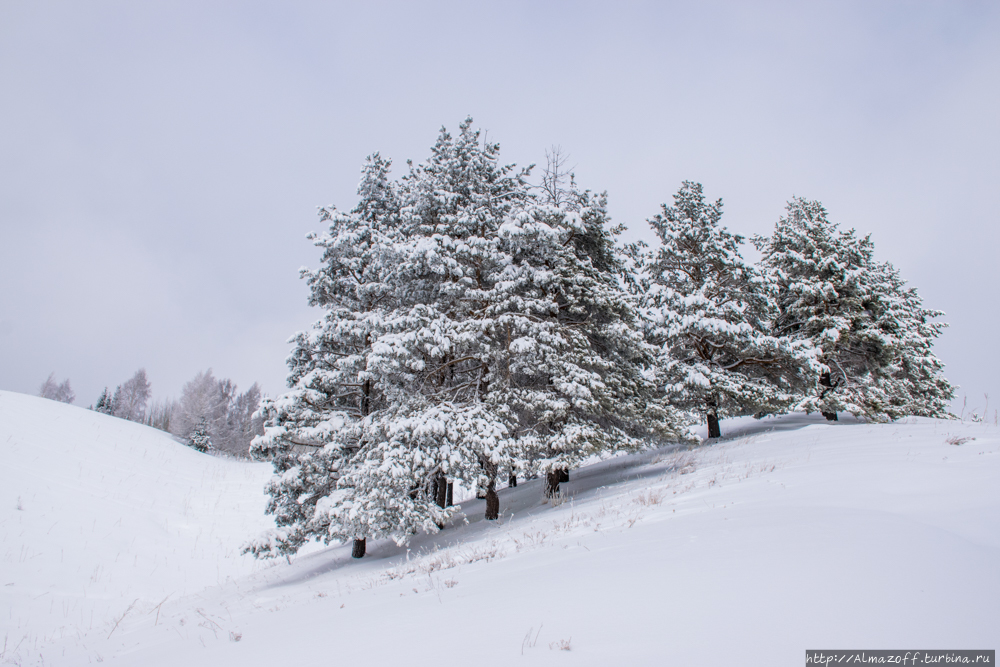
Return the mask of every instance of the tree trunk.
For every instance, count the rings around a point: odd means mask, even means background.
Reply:
[[[491,484],[486,493],[486,503],[485,520],[497,520],[499,516],[499,506],[500,508],[499,498],[493,484]]]
[[[361,558],[365,556],[366,552],[366,538],[361,538],[359,539],[355,539],[353,543],[352,554],[351,553],[352,558]]]
[[[448,484],[443,473],[438,473],[434,479],[433,487],[435,502],[439,507],[444,508],[447,506],[447,500]]]
[[[836,412],[820,412],[828,421],[838,421],[838,416]]]
[[[708,429],[708,438],[717,438],[721,437],[721,431],[719,421],[719,419],[715,413],[708,413],[707,417]]]
[[[546,498],[551,498],[556,496],[559,492],[559,488],[561,477],[561,469],[550,471],[546,474],[546,484],[544,494]]]
[[[453,506],[453,482],[447,482],[446,506],[450,507]]]
[[[499,498],[496,489],[496,483],[498,470],[496,465],[486,458],[480,458],[480,464],[487,477],[487,485],[484,496],[486,500],[485,520],[496,520],[499,516]]]

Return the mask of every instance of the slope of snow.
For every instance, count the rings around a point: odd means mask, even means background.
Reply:
[[[38,654],[35,649],[59,638],[107,634],[108,619],[120,617],[125,609],[147,610],[167,596],[181,597],[262,567],[251,558],[237,555],[245,537],[265,528],[263,485],[270,475],[270,465],[221,459],[196,452],[161,431],[77,407],[12,392],[0,391],[0,632],[4,659]]]
[[[335,546],[257,569],[235,554],[236,545],[262,525],[260,489],[267,472],[258,465],[208,459],[178,445],[170,451],[171,476],[171,534],[163,539],[165,518],[134,526],[130,558],[144,563],[149,549],[173,551],[172,568],[140,574],[109,547],[90,558],[85,549],[66,556],[67,567],[51,554],[29,557],[32,577],[57,577],[67,589],[96,594],[96,586],[128,586],[93,624],[6,656],[23,664],[220,665],[428,664],[443,661],[488,665],[529,664],[802,664],[807,648],[994,648],[1000,619],[1000,452],[996,426],[918,419],[888,425],[826,424],[821,418],[793,415],[777,419],[726,421],[722,428],[736,437],[692,450],[664,450],[604,462],[572,473],[561,502],[543,503],[538,480],[500,491],[504,515],[498,522],[482,522],[482,501],[463,503],[469,523],[459,521],[435,536],[417,535],[407,548],[377,541],[361,561],[349,559],[349,547]],[[32,543],[48,545],[47,523],[29,519],[33,504],[48,496],[54,507],[73,503],[84,531],[95,518],[107,533],[108,499],[99,501],[101,490],[130,507],[149,494],[149,485],[130,481],[145,470],[142,454],[122,457],[122,450],[138,446],[111,438],[102,421],[101,439],[76,441],[91,475],[111,481],[83,493],[76,467],[63,465],[58,481],[45,462],[17,454],[23,472],[3,478],[4,549],[28,525]],[[18,629],[40,637],[52,618],[31,616],[40,602],[4,588],[5,601],[23,621]],[[200,509],[220,498],[226,512],[190,513],[185,533],[175,522],[187,496]],[[11,432],[9,402],[38,400],[0,393],[0,434]],[[8,510],[9,480],[20,480],[24,510]],[[211,549],[191,537],[199,528],[214,535]],[[44,440],[22,425],[22,448]],[[80,417],[77,427],[94,439],[99,434]],[[181,583],[189,594],[179,591],[157,607],[152,606]],[[150,588],[146,606],[128,604]],[[107,578],[88,585],[93,566]],[[70,421],[72,407],[48,413]],[[222,493],[215,475],[224,476],[229,490]],[[4,471],[12,451],[4,445]]]

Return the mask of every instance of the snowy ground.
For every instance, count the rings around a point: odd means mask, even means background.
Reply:
[[[0,631],[7,640],[1,659],[13,664],[226,665],[432,664],[443,661],[485,665],[533,664],[802,665],[806,648],[995,648],[1000,624],[1000,451],[996,426],[918,419],[889,425],[831,424],[806,416],[722,422],[729,439],[697,449],[655,452],[574,470],[562,503],[542,504],[537,480],[500,492],[504,514],[499,522],[483,522],[481,500],[462,504],[469,519],[400,549],[390,542],[370,544],[368,558],[353,562],[346,547],[320,549],[292,560],[258,564],[238,555],[238,546],[268,523],[261,515],[267,466],[208,458],[151,429],[32,397],[0,391],[0,613]]]

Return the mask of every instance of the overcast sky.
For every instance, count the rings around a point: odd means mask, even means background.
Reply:
[[[725,226],[744,235],[769,232],[792,195],[821,200],[839,225],[872,234],[878,259],[892,261],[931,307],[946,311],[950,327],[935,349],[973,406],[993,388],[1000,407],[997,288],[1000,283],[1000,5],[994,2],[511,2],[75,2],[0,1],[0,388],[35,394],[50,372],[70,380],[84,406],[145,366],[156,398],[177,397],[184,382],[206,367],[246,388],[256,380],[272,395],[284,389],[286,340],[321,315],[308,307],[298,268],[318,264],[319,252],[303,237],[319,227],[316,206],[353,207],[361,162],[375,150],[393,159],[397,175],[426,158],[442,124],[454,131],[467,114],[500,145],[505,162],[542,163],[547,146],[563,147],[583,187],[608,191],[612,217],[628,226],[627,239],[652,239],[646,221],[687,179],[702,182],[709,197],[725,200]]]

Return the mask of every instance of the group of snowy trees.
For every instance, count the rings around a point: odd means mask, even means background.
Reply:
[[[706,202],[699,184],[687,183],[650,223],[661,245],[616,248],[604,196],[580,189],[561,172],[558,153],[551,159],[540,189],[528,185],[528,171],[499,163],[499,145],[484,142],[466,119],[455,138],[443,129],[429,159],[397,181],[389,179],[389,162],[376,154],[365,164],[354,210],[321,209],[328,232],[309,237],[324,251],[321,268],[302,272],[324,317],[294,339],[287,393],[260,403],[265,433],[252,441],[253,456],[273,461],[276,474],[267,489],[278,529],[246,547],[260,558],[293,553],[309,539],[353,541],[356,558],[365,555],[365,539],[390,537],[402,543],[418,530],[437,531],[452,515],[450,485],[458,481],[486,499],[486,518],[498,518],[498,480],[514,485],[519,476],[545,476],[545,494],[555,494],[570,470],[584,461],[687,437],[691,419],[707,420],[710,436],[720,436],[720,418],[807,409],[833,415],[844,409],[877,421],[905,414],[943,415],[952,391],[930,349],[941,328],[891,266],[873,261],[870,241],[836,229],[818,203],[794,199],[772,237],[753,239],[764,255],[761,266],[749,266],[739,254],[744,239],[721,226],[721,202]]]
[[[711,438],[720,436],[720,417],[792,411],[820,412],[833,421],[841,410],[876,422],[908,415],[945,416],[954,389],[942,375],[943,366],[930,349],[945,325],[932,320],[943,313],[924,308],[915,290],[907,287],[892,264],[874,260],[871,238],[857,238],[854,231],[840,231],[819,202],[793,198],[770,237],[755,237],[752,242],[763,255],[759,266],[748,266],[739,253],[744,239],[721,227],[722,201],[707,202],[701,184],[685,182],[669,206],[649,221],[661,244],[653,251],[639,244],[627,248],[636,276],[630,283],[643,313],[647,340],[659,348],[658,379],[672,404],[705,417]]]
[[[56,401],[70,404],[74,402],[76,397],[74,392],[71,387],[69,378],[58,384],[55,379],[55,373],[53,372],[40,387],[38,395],[43,398]]]
[[[151,385],[144,369],[139,369],[134,376],[110,392],[105,388],[93,409],[98,412],[141,423],[172,433],[183,439],[191,446],[203,452],[211,450],[237,456],[247,456],[252,438],[262,433],[261,420],[253,416],[261,399],[261,388],[255,383],[246,392],[238,393],[237,386],[231,380],[214,378],[211,369],[198,373],[194,379],[184,385],[180,401],[168,400],[150,403]],[[51,376],[43,388],[55,382]]]
[[[246,392],[238,393],[237,386],[230,379],[216,379],[210,369],[199,373],[190,381],[184,385],[180,400],[172,406],[170,431],[184,439],[193,447],[203,452],[213,450],[237,456],[247,456],[252,437],[262,433],[261,421],[253,416],[261,399],[261,389],[256,382]]]
[[[114,416],[131,421],[145,423],[151,415],[147,415],[147,404],[151,396],[151,384],[147,377],[145,369],[141,368],[128,380],[117,386],[114,392],[110,394],[106,386],[93,409],[98,412]]]

